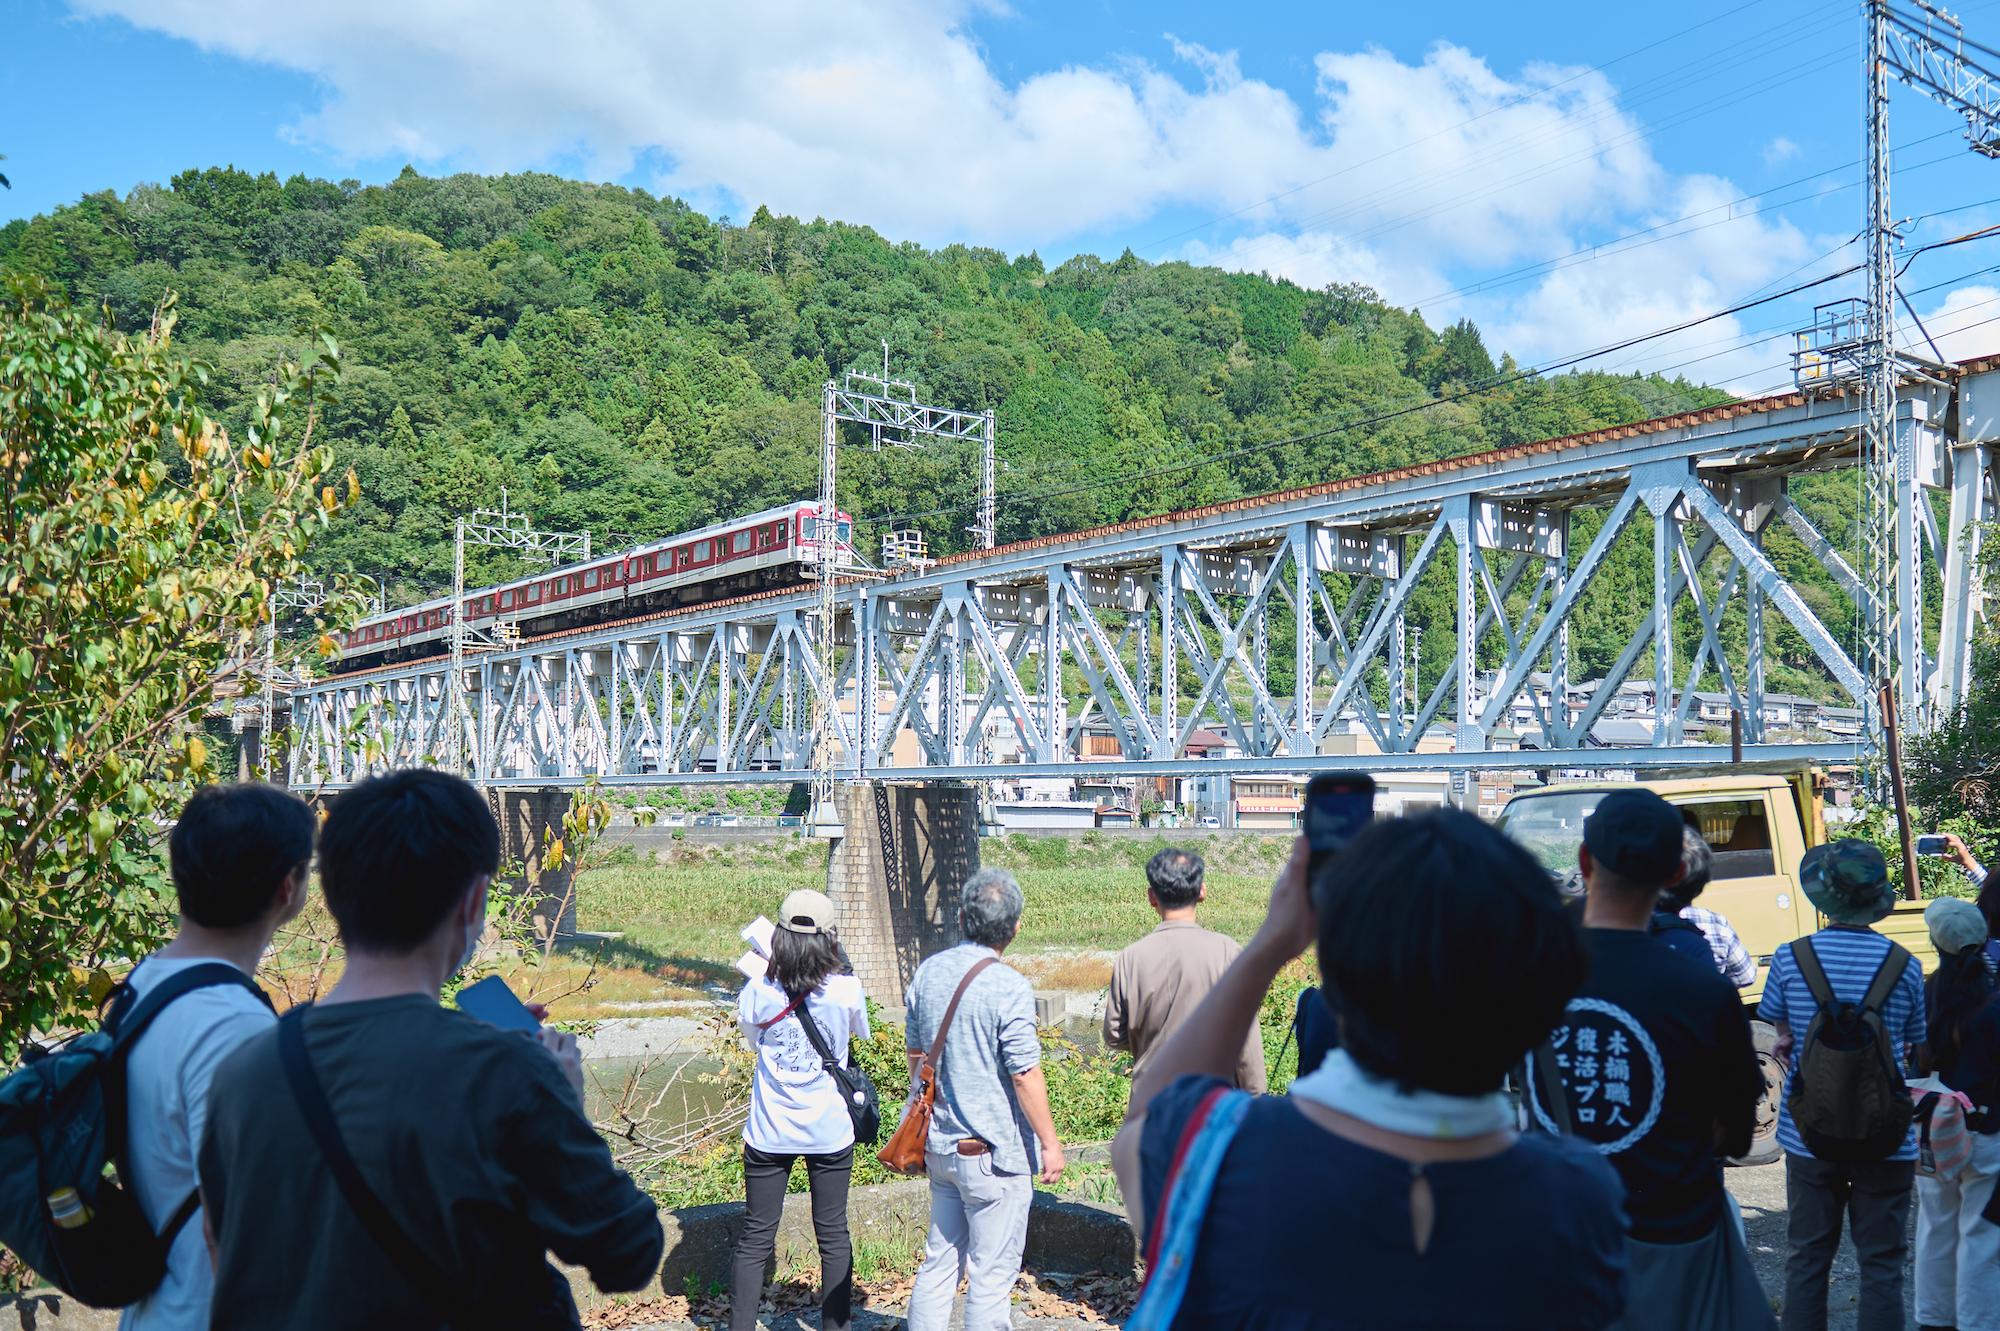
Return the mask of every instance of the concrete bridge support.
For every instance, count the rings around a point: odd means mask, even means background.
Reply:
[[[962,883],[979,868],[977,791],[966,786],[871,783],[838,786],[835,792],[846,834],[831,849],[827,891],[839,914],[841,942],[867,994],[888,1008],[901,1009],[906,984],[922,959],[957,943],[956,906]]]
[[[533,915],[538,936],[546,929],[552,929],[556,938],[569,938],[576,932],[576,908],[573,871],[567,856],[559,868],[543,867],[548,839],[563,837],[562,820],[570,805],[570,792],[550,786],[537,789],[489,789],[486,794],[500,828],[503,863],[518,863],[523,871],[509,880],[517,888],[525,886],[540,896]]]

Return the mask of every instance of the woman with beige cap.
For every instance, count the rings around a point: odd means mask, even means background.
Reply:
[[[847,1067],[850,1038],[866,1040],[870,1034],[864,994],[839,947],[832,903],[822,892],[801,889],[786,896],[775,923],[766,974],[746,985],[739,998],[739,1027],[756,1058],[750,1112],[743,1131],[746,1217],[734,1261],[729,1331],[755,1331],[765,1268],[771,1258],[793,1161],[805,1158],[811,1191],[813,1220],[821,1262],[821,1324],[823,1331],[848,1331],[851,1314],[851,1248],[846,1216],[855,1134],[847,1105],[802,1022],[812,1021],[830,1057]]]
[[[1988,932],[1985,917],[1970,900],[1943,896],[1929,903],[1924,920],[1939,954],[1938,968],[1926,981],[1927,1045],[1931,1069],[1947,1089],[1962,1092],[1975,1107],[1964,1115],[1972,1140],[1972,1152],[1955,1176],[1948,1179],[1918,1171],[1916,1179],[1918,1206],[1915,1264],[1917,1321],[1924,1328],[1953,1328],[1957,1331],[2000,1331],[2000,1227],[1985,1217],[2000,1177],[2000,1046],[2000,1008],[1984,947]]]

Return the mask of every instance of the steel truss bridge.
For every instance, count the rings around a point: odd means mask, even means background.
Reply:
[[[2000,441],[2000,358],[1901,378],[1895,403],[1896,557],[1885,584],[1867,586],[1787,495],[1789,477],[1859,464],[1863,395],[1834,385],[945,558],[934,566],[836,585],[830,673],[817,655],[820,588],[807,586],[524,640],[466,661],[460,737],[467,776],[494,785],[810,781],[823,723],[839,780],[984,780],[1003,776],[1172,775],[1222,770],[1185,752],[1197,723],[1212,720],[1242,754],[1226,771],[1644,767],[1712,759],[1715,748],[1690,746],[1690,694],[1712,676],[1744,719],[1744,758],[1855,759],[1866,745],[1768,743],[1763,704],[1767,618],[1783,617],[1876,729],[1880,680],[1865,678],[1848,651],[1853,626],[1826,624],[1764,554],[1766,532],[1789,527],[1868,617],[1889,617],[1895,708],[1914,729],[1955,707],[1967,688],[1975,623],[1982,618],[1981,527],[1996,515],[1992,444]],[[301,787],[346,785],[375,770],[440,761],[453,751],[452,665],[442,658],[301,684],[292,694],[289,780]],[[1571,613],[1598,593],[1614,541],[1650,519],[1653,606],[1579,716],[1565,710]],[[1456,584],[1455,660],[1423,698],[1406,675],[1405,617],[1421,578],[1441,560]],[[1650,748],[1594,748],[1590,731],[1621,683],[1649,672],[1657,704]],[[1520,698],[1535,714],[1519,751],[1487,751]],[[1335,725],[1358,724],[1382,752],[1364,757],[1329,752]],[[1699,621],[1699,646],[1680,660],[1669,627],[1684,600]],[[1928,642],[1921,609],[1927,569],[1943,582],[1942,626]],[[1456,752],[1419,754],[1416,742],[1435,721],[1455,726]],[[1083,762],[1085,731],[1115,736],[1117,754]],[[913,734],[920,765],[891,765],[897,736]],[[1948,520],[1935,522],[1931,495],[1948,493]],[[1481,669],[1501,671],[1498,687],[1474,690]]]

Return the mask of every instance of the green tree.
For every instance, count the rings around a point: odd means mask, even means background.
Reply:
[[[169,923],[159,823],[212,768],[199,728],[203,708],[248,686],[256,634],[269,623],[273,587],[301,572],[307,543],[331,518],[341,499],[325,481],[334,457],[291,421],[316,378],[336,367],[330,342],[311,370],[286,365],[234,440],[191,403],[199,372],[170,348],[171,310],[142,338],[117,332],[32,279],[12,279],[0,308],[0,581],[9,599],[0,627],[0,940],[0,1059],[10,1060],[29,1034],[88,1019],[108,964],[152,949]]]

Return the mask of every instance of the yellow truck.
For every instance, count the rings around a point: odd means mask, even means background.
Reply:
[[[1825,841],[1824,776],[1805,762],[1765,762],[1655,770],[1641,784],[1693,814],[1713,853],[1712,878],[1698,903],[1728,919],[1758,963],[1757,978],[1743,993],[1767,1087],[1752,1150],[1736,1163],[1759,1164],[1777,1160],[1776,1119],[1783,1078],[1773,1054],[1776,1032],[1755,1016],[1773,954],[1781,944],[1823,928],[1826,922],[1799,888],[1798,869],[1806,850]],[[1575,865],[1584,822],[1606,792],[1631,788],[1631,782],[1558,784],[1514,797],[1503,810],[1499,825],[1558,874]],[[1900,901],[1892,915],[1875,927],[1914,953],[1929,972],[1937,960],[1922,919],[1924,901]]]

